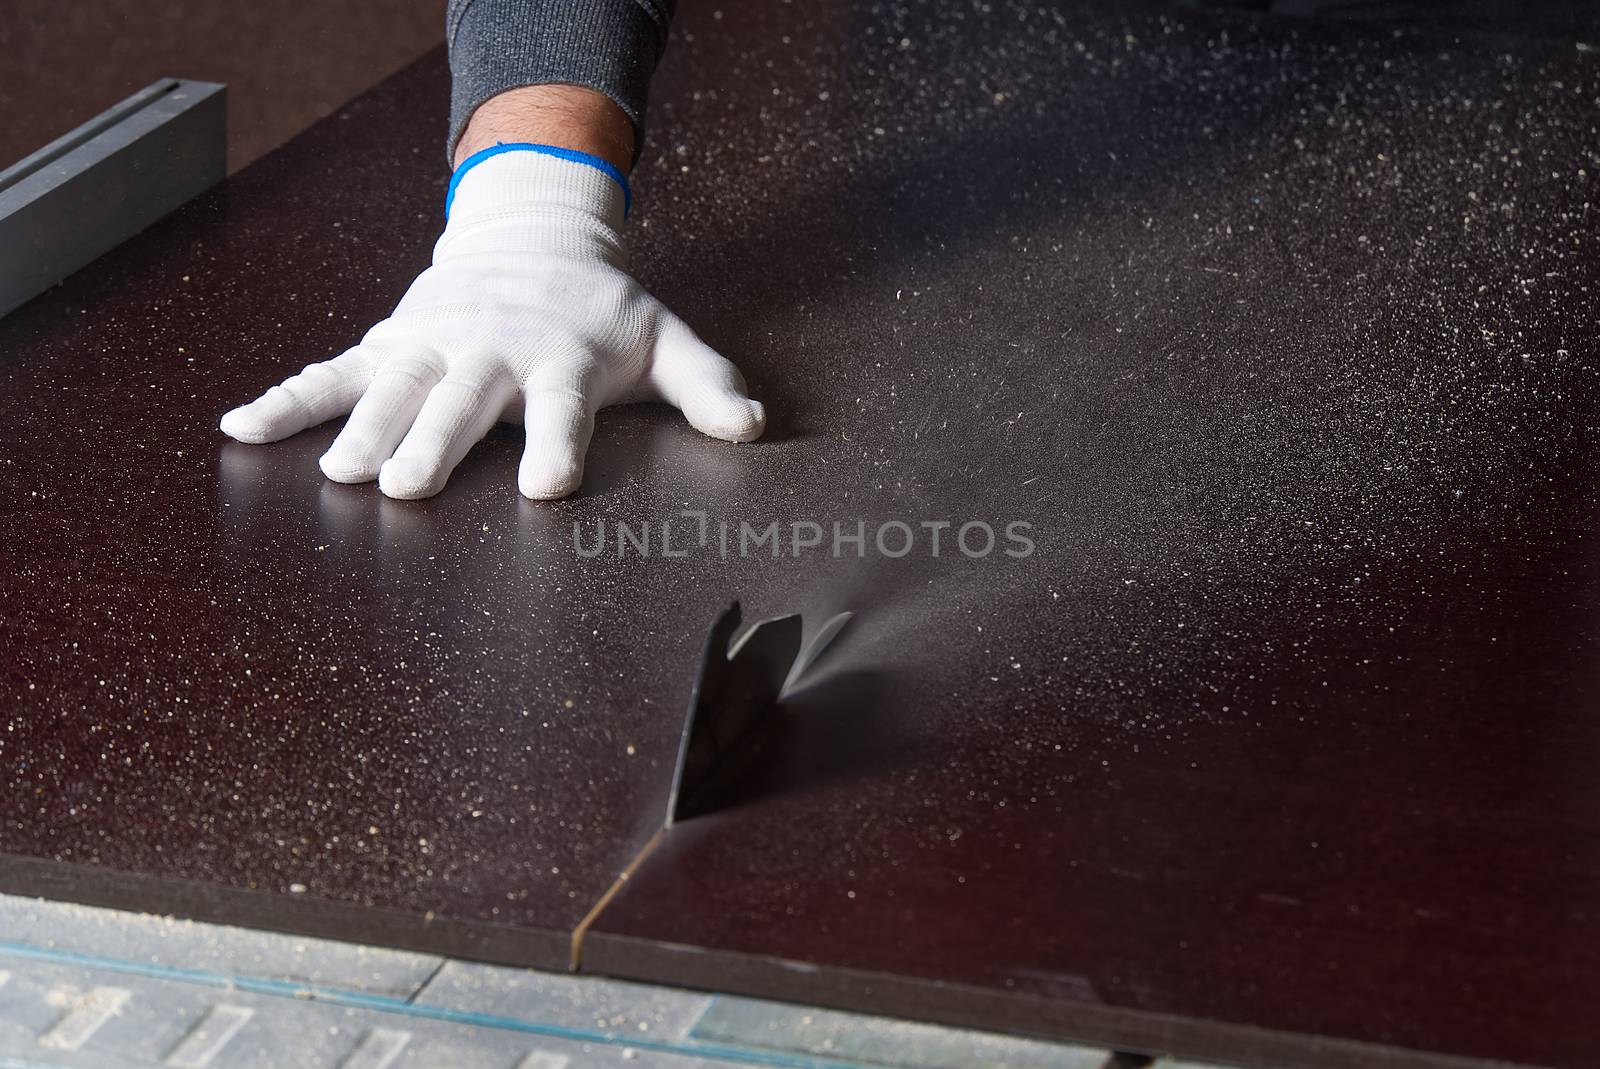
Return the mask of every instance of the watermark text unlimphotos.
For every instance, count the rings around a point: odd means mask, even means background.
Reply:
[[[653,520],[573,522],[573,548],[580,557],[591,559],[609,554],[620,557],[684,558],[693,555],[713,555],[722,558],[881,557],[898,558],[919,554],[936,558],[959,555],[970,559],[1001,558],[1025,559],[1034,553],[1033,524],[1027,521],[991,522],[977,519],[961,521],[944,519],[868,521],[864,519],[819,521],[811,519],[757,521],[712,519],[703,511],[683,511],[673,518]]]

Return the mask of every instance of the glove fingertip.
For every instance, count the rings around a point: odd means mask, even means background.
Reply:
[[[329,451],[319,458],[318,464],[325,476],[332,481],[347,484],[359,483],[372,481],[378,474],[378,468],[363,458],[333,451]]]
[[[696,428],[708,436],[729,442],[740,443],[752,441],[760,437],[766,426],[765,410],[761,403],[740,395],[731,393],[688,406],[685,414]]]
[[[518,473],[518,489],[523,496],[532,500],[556,500],[570,495],[578,489],[582,481],[582,463],[569,457],[566,461],[552,463],[540,461],[522,464]]]
[[[531,480],[519,478],[518,485],[519,491],[523,497],[537,501],[547,501],[558,500],[569,496],[577,490],[580,484],[579,480]]]
[[[760,402],[753,399],[744,398],[749,414],[748,422],[742,434],[731,439],[736,442],[748,442],[759,438],[765,432],[767,419],[764,405]]]
[[[269,425],[252,410],[252,405],[245,405],[233,409],[224,414],[219,421],[219,429],[228,436],[240,442],[251,444],[263,444],[274,440]]]
[[[394,499],[413,500],[431,497],[443,487],[435,485],[434,473],[425,465],[407,458],[391,458],[380,467],[378,474],[379,489],[384,495]]]

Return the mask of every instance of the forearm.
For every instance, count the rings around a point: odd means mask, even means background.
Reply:
[[[600,155],[626,170],[638,143],[649,82],[664,47],[675,0],[449,0],[446,25],[452,74],[451,128],[447,147],[453,164],[465,156],[459,149],[469,127],[479,127],[478,113],[493,108],[480,125],[491,132],[479,149],[500,140],[539,140]],[[577,118],[593,128],[582,136],[593,148],[531,136],[530,127],[547,130],[560,121]],[[608,100],[629,125],[626,140],[615,134],[615,117],[570,91],[581,87]],[[626,143],[629,159],[611,159],[619,143]],[[524,87],[560,91],[523,96]]]
[[[604,159],[626,174],[634,157],[635,131],[627,116],[612,99],[592,89],[567,85],[543,85],[511,89],[489,99],[475,110],[456,144],[452,164],[457,167],[472,154],[500,143],[529,142],[576,150]]]

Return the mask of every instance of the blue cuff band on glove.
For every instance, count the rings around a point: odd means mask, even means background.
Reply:
[[[466,173],[475,166],[487,159],[503,153],[517,151],[530,151],[593,167],[613,179],[620,187],[624,196],[624,219],[631,209],[631,191],[626,177],[616,166],[601,158],[581,151],[549,145],[530,143],[500,143],[472,154],[457,167],[452,176],[447,191],[445,213],[448,218],[458,184]]]

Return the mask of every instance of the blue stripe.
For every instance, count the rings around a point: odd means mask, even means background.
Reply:
[[[460,164],[453,173],[448,187],[445,209],[447,220],[459,182],[469,170],[493,156],[515,151],[529,151],[592,167],[604,173],[618,184],[624,195],[624,214],[625,220],[631,209],[631,191],[626,177],[615,165],[600,157],[576,150],[556,146],[532,143],[498,143],[471,155]]]
[[[678,1041],[649,1039],[630,1033],[626,1035],[418,1003],[392,996],[257,977],[226,974],[191,968],[132,961],[0,940],[0,955],[171,981],[344,1006],[475,1027],[490,1028],[580,1042],[787,1069],[867,1069],[860,1064],[799,1052],[747,1048],[721,1042],[697,1040],[692,1035]],[[0,1069],[8,1065],[0,1059]]]

